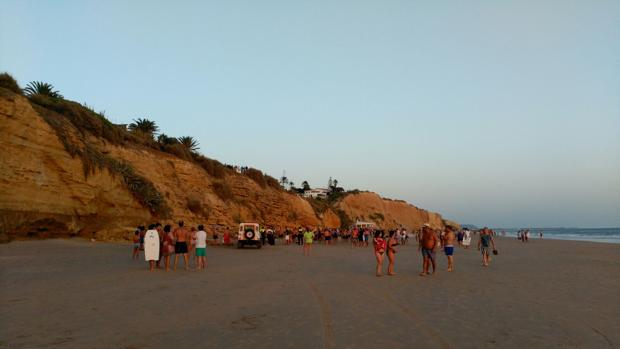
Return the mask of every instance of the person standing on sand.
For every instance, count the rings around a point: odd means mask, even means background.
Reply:
[[[303,234],[304,245],[303,246],[303,254],[309,256],[310,256],[311,251],[314,238],[314,234],[310,229],[306,228],[306,230]]]
[[[179,255],[182,255],[184,259],[184,264],[185,270],[189,270],[188,241],[189,236],[189,232],[184,228],[184,224],[183,220],[178,222],[179,227],[175,230],[173,234],[175,239],[175,260],[173,270],[176,271]]]
[[[145,258],[148,263],[149,261],[149,271],[153,271],[155,267],[156,262],[159,257],[159,251],[157,250],[159,247],[159,236],[154,224],[149,225],[149,230],[146,231],[144,236],[146,245],[145,246]]]
[[[454,244],[455,236],[452,226],[448,226],[447,225],[446,230],[444,237],[444,251],[446,255],[448,262],[448,266],[447,271],[449,272],[453,271],[454,267],[453,262]]]
[[[230,233],[229,229],[227,226],[223,235],[223,242],[225,246],[229,246],[231,244]]]
[[[482,254],[483,264],[484,268],[488,266],[490,262],[489,249],[492,245],[493,250],[495,250],[495,243],[493,238],[486,227],[480,231],[478,243],[478,249]]]
[[[196,269],[199,270],[205,269],[207,264],[206,257],[207,238],[207,234],[204,230],[204,226],[199,224],[196,234],[196,252],[195,252],[197,260],[197,265]]]
[[[133,248],[132,259],[139,259],[140,245],[141,247],[140,239],[141,241],[140,234],[140,230],[138,229],[134,232],[133,243]]]
[[[165,270],[169,272],[170,260],[170,256],[174,253],[175,249],[174,244],[174,238],[172,234],[170,225],[166,225],[163,230],[164,231],[163,244],[163,255]]]
[[[433,275],[436,270],[435,253],[435,249],[438,244],[438,239],[436,234],[427,222],[422,228],[421,234],[419,242],[419,248],[417,248],[421,251],[423,258],[423,271],[419,274],[422,276],[430,275],[429,270],[431,264],[433,266]]]
[[[156,263],[156,268],[160,269],[160,263],[163,258],[163,242],[164,234],[162,226],[162,224],[158,222],[155,227],[158,233],[160,242],[159,249],[159,258]]]
[[[471,232],[466,228],[463,233],[463,242],[462,242],[465,249],[468,249],[471,243]]]
[[[374,232],[373,244],[375,257],[377,262],[376,269],[376,276],[378,277],[382,276],[382,268],[384,257],[386,246],[386,242],[383,237],[383,232],[378,230]]]
[[[395,255],[397,252],[395,248],[395,246],[399,246],[399,243],[395,236],[396,234],[396,236],[400,235],[400,233],[396,231],[390,231],[389,236],[389,238],[387,244],[387,254],[389,263],[388,268],[388,275],[390,276],[397,275],[394,273]]]

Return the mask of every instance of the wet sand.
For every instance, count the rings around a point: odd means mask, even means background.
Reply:
[[[0,348],[377,348],[548,348],[552,347],[597,348],[620,348],[620,245],[561,241],[535,240],[525,245],[513,239],[499,238],[499,252],[489,268],[483,268],[477,249],[455,249],[456,270],[448,274],[444,254],[438,254],[439,270],[434,277],[420,277],[421,259],[414,245],[401,246],[397,255],[396,277],[374,277],[374,258],[370,248],[351,249],[346,242],[335,246],[315,246],[312,257],[304,257],[297,246],[268,246],[260,250],[208,247],[208,269],[204,272],[148,272],[145,261],[131,261],[129,244],[96,243],[80,240],[17,241],[0,246]]]

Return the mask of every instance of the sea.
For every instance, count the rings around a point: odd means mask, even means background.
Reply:
[[[580,241],[599,242],[604,243],[616,243],[620,244],[620,228],[526,228],[530,230],[530,239],[539,239],[539,233],[542,231],[544,239],[569,240]],[[515,237],[516,239],[518,228],[511,228],[507,229],[501,228],[493,228],[501,237],[501,231],[506,231],[506,236]]]

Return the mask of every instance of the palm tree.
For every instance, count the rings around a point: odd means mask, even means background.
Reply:
[[[48,96],[54,98],[61,98],[59,99],[65,98],[56,90],[54,90],[54,86],[50,84],[38,81],[33,81],[29,83],[24,89],[24,93],[28,96],[41,95]]]
[[[184,136],[178,138],[179,143],[183,145],[188,150],[192,152],[196,152],[196,151],[201,148],[199,147],[199,143],[197,140],[190,136]]]
[[[155,122],[144,118],[137,118],[139,119],[134,119],[132,123],[128,125],[130,132],[140,134],[150,136],[152,139],[159,129]]]

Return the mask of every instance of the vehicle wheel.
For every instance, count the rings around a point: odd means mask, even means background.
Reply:
[[[237,243],[237,248],[240,249],[244,246],[243,245],[240,241]]]
[[[245,238],[248,240],[252,240],[254,237],[254,232],[252,231],[246,231],[245,234]]]

